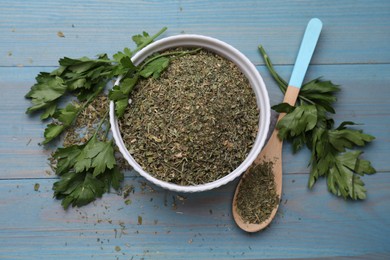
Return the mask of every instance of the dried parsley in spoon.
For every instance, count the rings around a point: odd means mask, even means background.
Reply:
[[[243,180],[237,195],[237,211],[245,223],[259,224],[268,219],[272,212],[279,202],[279,197],[276,191],[276,187],[274,179],[273,168],[273,163],[270,161],[264,161],[250,168],[249,172]]]

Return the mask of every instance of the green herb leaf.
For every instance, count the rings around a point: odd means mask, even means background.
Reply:
[[[313,187],[319,177],[326,177],[329,191],[336,195],[356,200],[366,198],[366,190],[364,187],[364,182],[359,178],[365,174],[374,174],[375,170],[369,161],[360,158],[362,152],[350,150],[358,146],[362,147],[373,140],[373,136],[366,134],[361,130],[352,129],[347,127],[356,124],[350,121],[342,122],[339,127],[334,128],[334,121],[329,117],[328,113],[336,113],[333,104],[336,100],[335,94],[340,90],[339,86],[335,85],[330,81],[323,81],[318,78],[304,84],[301,89],[296,107],[281,103],[272,107],[272,108],[281,113],[287,113],[278,123],[276,127],[279,129],[279,137],[291,141],[293,145],[293,151],[295,152],[305,146],[311,150],[309,188]],[[263,47],[259,45],[259,49],[270,72],[283,93],[287,90],[287,82],[282,79],[274,69],[270,60]]]
[[[291,104],[285,103],[282,103],[275,105],[271,107],[274,110],[279,113],[288,113],[292,112],[295,108],[296,107],[289,105]]]
[[[68,87],[68,91],[77,91],[93,89],[97,88],[102,82],[106,83],[112,72],[115,67],[108,58],[106,54],[104,54],[99,56],[96,60],[85,57],[78,59],[73,59],[66,57],[59,60],[59,62],[62,68],[59,72],[55,73],[62,78],[63,78]]]
[[[60,125],[52,123],[46,126],[44,133],[45,140],[41,143],[43,144],[47,144],[48,143],[58,136],[65,130],[65,126],[64,125]]]
[[[57,104],[53,102],[51,104],[47,106],[45,110],[41,115],[41,117],[40,115],[41,120],[49,119],[48,118],[53,116],[57,109]]]
[[[338,196],[341,196],[345,198],[349,197],[353,199],[366,199],[366,190],[363,182],[358,175],[354,174],[354,172],[358,163],[361,152],[359,151],[355,151],[353,152],[348,152],[341,154],[336,157],[336,162],[333,167],[330,168],[327,178],[328,187],[331,192]],[[371,171],[373,169],[366,169]]]
[[[148,33],[144,31],[142,34],[134,35],[132,38],[132,40],[136,43],[137,47],[142,46],[142,45],[147,43],[151,41],[151,39],[152,39]]]
[[[105,184],[105,192],[109,192],[111,187],[117,190],[121,187],[121,182],[123,181],[124,177],[124,175],[117,166],[115,166],[111,169],[107,169],[101,174],[97,177],[100,180]]]
[[[159,58],[154,60],[149,63],[140,71],[140,75],[145,78],[147,78],[151,76],[153,76],[153,78],[158,78],[163,71],[168,67],[170,59],[166,57],[161,57]]]
[[[115,101],[123,99],[127,99],[128,96],[125,94],[123,92],[120,86],[121,85],[115,85],[110,91],[108,96],[110,100]]]
[[[102,173],[107,169],[112,169],[116,165],[116,161],[114,155],[114,149],[112,140],[108,142],[100,142],[96,145],[95,149],[99,149],[99,153],[93,158],[91,167],[94,167],[93,176],[96,176]]]
[[[135,71],[136,70],[136,66],[133,63],[131,59],[131,57],[127,56],[123,57],[120,61],[120,63],[123,67],[132,71]]]
[[[331,113],[335,113],[334,109],[331,105],[337,100],[334,94],[340,90],[339,86],[335,85],[330,81],[322,81],[318,78],[304,84],[301,89],[300,92],[301,101],[308,101],[317,105],[318,106],[322,106],[326,111]]]
[[[127,96],[129,95],[135,86],[138,81],[139,78],[138,75],[133,76],[135,77],[130,78],[126,78],[120,82],[120,87],[122,92]]]
[[[56,171],[56,175],[61,175],[66,172],[71,170],[76,162],[76,158],[78,157],[85,145],[74,145],[64,148],[58,148],[53,155],[53,158],[57,160]]]
[[[334,110],[331,104],[336,101],[335,93],[340,90],[339,86],[335,85],[330,81],[322,81],[319,77],[302,85],[301,89],[299,94],[297,103],[303,104],[304,103],[315,104],[319,110],[324,109],[329,112],[334,113]],[[262,56],[269,71],[276,82],[282,93],[285,93],[288,86],[288,84],[275,70],[269,57],[261,44],[258,48]]]
[[[128,47],[114,54],[111,61],[106,54],[98,55],[96,59],[91,59],[87,57],[82,57],[77,59],[66,57],[59,59],[59,67],[51,72],[41,72],[36,78],[36,82],[25,97],[31,100],[32,105],[25,112],[32,113],[36,111],[42,111],[41,119],[53,118],[52,122],[48,124],[44,132],[44,144],[53,140],[73,125],[77,118],[103,90],[109,81],[118,76],[122,77],[121,83],[109,92],[109,98],[115,102],[116,115],[122,117],[128,104],[129,95],[137,83],[142,71],[142,77],[158,77],[164,69],[168,66],[170,58],[157,55],[146,61],[143,66],[135,66],[131,59],[134,54],[152,42],[168,28],[164,27],[159,32],[152,36],[145,32],[139,35],[134,36],[133,39],[137,46],[133,52]],[[98,137],[104,140],[98,139],[96,134],[86,142],[81,144],[73,144],[64,148],[58,148],[52,157],[56,173],[61,179],[53,184],[54,196],[58,199],[62,199],[62,206],[67,209],[70,205],[80,207],[100,197],[112,187],[118,189],[123,178],[123,174],[116,164],[114,153],[113,140],[107,140],[108,128],[104,137]],[[65,100],[66,96],[73,100],[75,96],[82,104],[77,106],[70,101],[64,108],[58,108],[60,103]],[[99,130],[106,119],[104,117],[98,127]],[[187,55],[186,51],[174,55]]]
[[[114,142],[110,141],[106,142],[98,141],[94,135],[87,143],[82,149],[78,156],[76,158],[77,161],[74,166],[76,172],[88,171],[93,169],[93,176],[95,177],[103,172],[107,169],[112,169],[116,163],[115,161],[113,143]]]
[[[62,199],[62,206],[66,209],[71,205],[74,207],[80,207],[85,205],[93,201],[97,198],[101,197],[105,191],[105,187],[104,182],[94,177],[91,173],[85,172],[81,173],[69,172],[62,176],[60,181],[55,182],[53,186],[54,196],[58,199]]]
[[[132,53],[130,49],[128,48],[124,48],[123,52],[119,51],[115,54],[113,56],[114,60],[118,63],[120,63],[120,62],[123,58],[127,57],[131,58],[132,57]]]
[[[97,156],[97,155],[100,151],[99,148],[101,148],[95,136],[93,138],[89,139],[89,140],[86,144],[81,151],[79,155],[76,159],[77,161],[74,166],[76,172],[82,172],[88,170],[90,170],[92,166],[92,159]]]
[[[53,108],[55,109],[55,104],[53,103],[66,93],[66,86],[62,78],[55,76],[50,75],[49,73],[41,72],[36,78],[37,83],[33,86],[32,86],[30,91],[24,96],[30,99],[33,105],[27,109],[26,113],[31,113],[35,111],[47,108],[42,117],[45,119],[54,113]]]
[[[104,192],[108,192],[111,187],[118,189],[123,178],[123,174],[116,166],[116,162],[114,154],[113,141],[103,142],[97,140],[94,135],[85,145],[74,145],[64,148],[60,148],[53,154],[53,158],[57,160],[56,174],[60,176],[60,180],[53,184],[53,188],[55,197],[63,200],[62,204],[65,209],[70,205],[79,207],[85,205],[99,197],[101,197]]]
[[[48,143],[58,136],[67,128],[71,125],[77,116],[80,111],[80,107],[77,107],[72,104],[68,104],[65,109],[61,109],[56,111],[53,116],[53,118],[57,119],[58,122],[49,124],[45,130],[44,135],[45,139],[42,144],[46,144]]]
[[[115,103],[115,112],[117,116],[117,117],[121,118],[123,116],[128,105],[128,99],[126,96],[126,98],[118,100]]]
[[[114,101],[116,114],[119,118],[122,117],[128,104],[128,97],[138,81],[138,75],[134,75],[134,77],[130,78],[126,78],[124,79],[117,85],[112,88],[109,93],[109,98]]]
[[[293,110],[287,114],[278,122],[277,127],[279,130],[279,137],[281,138],[292,137],[300,135],[307,131],[311,130],[316,126],[317,122],[317,109],[315,105],[309,105],[303,104],[305,105],[298,106]]]
[[[364,134],[361,130],[347,129],[333,129],[328,132],[330,145],[331,144],[337,151],[341,152],[345,152],[346,148],[350,149],[354,147],[355,146],[363,146],[368,142],[370,142],[376,138],[370,135],[366,134]]]

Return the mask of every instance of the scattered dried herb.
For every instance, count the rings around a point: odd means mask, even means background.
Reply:
[[[98,55],[96,59],[84,57],[77,59],[65,57],[59,60],[59,68],[51,72],[42,72],[37,75],[35,83],[25,97],[31,100],[32,105],[27,109],[26,114],[41,112],[41,120],[51,119],[44,132],[44,139],[42,144],[48,144],[66,132],[63,145],[54,152],[50,160],[53,164],[54,172],[61,178],[53,184],[54,197],[62,200],[62,204],[65,209],[71,205],[79,207],[87,204],[100,197],[112,188],[118,190],[123,179],[123,174],[119,169],[114,147],[114,142],[108,134],[109,130],[107,96],[104,91],[109,82],[116,77],[122,77],[119,85],[111,89],[108,95],[116,104],[116,113],[119,118],[127,105],[127,100],[134,84],[141,78],[158,77],[160,73],[166,69],[170,61],[169,54],[152,56],[142,66],[135,66],[130,58],[137,52],[152,42],[168,28],[164,28],[151,37],[147,32],[131,37],[136,44],[136,48],[132,51],[128,48],[118,52],[110,60],[107,54]],[[186,51],[174,55],[187,55]],[[66,106],[60,107],[64,102]]]
[[[234,63],[207,50],[201,50],[185,56],[178,56],[171,59],[170,66],[157,78],[151,78],[139,81],[130,95],[131,105],[126,108],[124,115],[119,121],[122,137],[128,149],[137,162],[148,172],[157,178],[165,181],[182,185],[195,185],[214,181],[228,174],[242,163],[252,147],[258,130],[259,114],[254,93],[248,80]],[[175,49],[166,51],[162,54],[184,51]]]
[[[128,196],[132,193],[134,193],[134,186],[132,185],[125,185],[122,189],[122,194],[124,199],[128,198]]]
[[[361,158],[362,151],[353,149],[358,146],[363,147],[376,138],[372,135],[366,134],[361,130],[355,129],[349,127],[357,124],[353,122],[347,121],[342,122],[338,127],[334,127],[334,120],[328,115],[336,113],[333,104],[336,100],[335,94],[340,90],[339,86],[335,85],[330,81],[325,81],[318,78],[304,84],[301,88],[298,100],[295,106],[291,106],[286,103],[282,103],[272,107],[275,111],[287,113],[285,117],[279,121],[276,127],[279,129],[279,137],[292,143],[294,153],[306,146],[311,152],[310,166],[311,165],[308,187],[312,188],[319,177],[326,177],[329,191],[335,195],[356,200],[366,198],[366,190],[363,182],[360,177],[366,174],[373,174],[377,171],[372,167],[370,162]],[[263,47],[259,45],[259,48],[267,67],[283,93],[285,93],[287,86],[287,82],[280,77],[274,69],[270,60]]]
[[[63,142],[63,146],[66,147],[76,144],[82,144],[86,142],[95,132],[98,127],[100,122],[106,115],[107,110],[109,106],[109,101],[106,95],[100,95],[84,108],[76,119],[73,125],[69,127],[65,134]],[[97,134],[101,140],[107,133],[107,125],[105,128],[100,128]],[[76,106],[80,106],[80,102],[75,101],[74,103]]]
[[[272,212],[279,202],[279,197],[276,191],[276,187],[274,179],[273,168],[273,162],[269,161],[264,161],[249,169],[249,173],[241,180],[242,182],[239,190],[237,194],[237,211],[245,223],[259,224],[268,219]]]

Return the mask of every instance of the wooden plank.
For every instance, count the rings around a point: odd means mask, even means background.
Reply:
[[[390,130],[390,104],[387,99],[390,95],[390,88],[388,88],[390,64],[376,65],[322,65],[310,67],[307,78],[311,79],[320,76],[331,80],[342,87],[336,107],[337,113],[335,117],[336,122],[351,120],[365,125],[357,126],[377,138],[372,144],[368,146],[364,155],[367,159],[371,160],[378,171],[390,171],[387,159],[389,151]],[[55,68],[45,67],[4,68],[0,69],[0,84],[3,95],[1,96],[2,104],[0,116],[0,121],[5,123],[0,124],[0,179],[17,178],[41,178],[50,177],[46,172],[50,170],[47,159],[51,151],[45,151],[38,143],[42,141],[42,137],[45,124],[40,123],[37,116],[29,117],[23,112],[30,104],[23,97],[33,83],[36,75],[39,71],[50,71]],[[287,144],[284,149],[284,167],[287,174],[307,172],[307,166],[309,159],[308,151],[303,151],[295,155],[291,154],[291,147]],[[259,66],[259,71],[266,82],[272,105],[282,101],[282,95],[270,77],[265,67]],[[288,79],[292,69],[292,66],[277,66],[276,68],[284,78]],[[367,88],[374,90],[367,93]]]
[[[355,63],[388,63],[390,59],[390,2],[381,0],[365,1],[339,1],[335,0],[323,1],[287,1],[283,0],[269,1],[258,1],[248,0],[238,3],[234,0],[222,1],[179,1],[175,0],[163,1],[126,1],[122,0],[112,1],[101,1],[87,0],[83,1],[69,0],[65,5],[63,1],[28,1],[17,0],[9,2],[0,1],[0,34],[3,38],[0,42],[0,66],[13,66],[17,65],[32,66],[55,66],[59,57],[66,56],[76,57],[91,56],[105,52],[112,54],[126,46],[133,46],[130,40],[131,36],[145,30],[151,33],[157,32],[162,26],[168,26],[169,30],[164,36],[186,33],[204,34],[221,39],[231,44],[253,59],[256,64],[263,64],[256,52],[257,45],[262,44],[269,48],[276,64],[293,64],[307,20],[313,17],[319,17],[324,22],[324,29],[313,60],[314,64]],[[59,31],[63,33],[65,37],[56,36]]]
[[[389,259],[390,209],[390,170],[388,161],[390,134],[390,90],[388,86],[390,81],[390,2],[384,0],[362,1],[313,1],[309,0],[295,1],[276,0],[272,1],[243,0],[205,1],[154,0],[76,1],[28,1],[0,1],[0,101],[0,259],[233,259],[284,258],[305,259],[315,257],[319,259]],[[33,83],[37,72],[54,70],[59,57],[93,56],[104,51],[111,55],[126,46],[132,47],[130,36],[145,30],[153,34],[163,26],[170,28],[162,37],[184,33],[194,33],[212,36],[230,43],[244,53],[255,64],[265,80],[272,104],[280,103],[282,95],[270,77],[257,50],[257,44],[263,44],[282,76],[288,80],[306,23],[312,17],[319,17],[325,25],[307,79],[322,76],[342,86],[334,117],[337,123],[346,119],[365,124],[358,127],[378,138],[367,147],[364,157],[371,160],[378,173],[364,178],[368,192],[367,200],[359,202],[346,201],[329,194],[324,180],[320,180],[311,191],[307,189],[309,152],[305,150],[293,156],[288,145],[284,148],[284,191],[280,210],[270,228],[261,233],[247,234],[237,228],[231,216],[231,201],[237,180],[213,191],[193,194],[179,194],[161,189],[148,183],[135,172],[126,172],[125,185],[134,185],[136,191],[128,197],[132,202],[128,206],[122,196],[112,193],[83,208],[63,210],[59,201],[53,199],[51,189],[56,177],[45,172],[51,170],[46,161],[50,152],[39,146],[45,125],[37,120],[37,116],[28,117],[23,113],[30,103],[22,97]],[[39,191],[34,190],[34,184],[39,184]],[[57,32],[62,32],[65,37],[59,37]]]
[[[366,201],[352,202],[337,198],[326,191],[324,182],[319,183],[312,192],[306,189],[307,174],[285,175],[283,200],[278,215],[270,227],[263,232],[254,234],[247,234],[237,228],[231,216],[230,205],[235,183],[208,192],[192,194],[179,194],[143,184],[139,178],[126,178],[126,184],[135,186],[135,194],[130,194],[131,204],[126,206],[123,198],[115,194],[106,195],[95,203],[80,209],[71,209],[64,211],[52,197],[51,187],[53,180],[44,179],[18,180],[0,180],[0,257],[10,259],[78,259],[82,258],[105,259],[110,258],[135,259],[217,259],[290,258],[352,256],[358,257],[375,256],[389,257],[388,236],[390,232],[390,221],[388,214],[390,207],[389,172],[377,174],[374,178],[366,178],[369,194]],[[39,191],[34,191],[35,182],[40,184]],[[142,224],[138,223],[138,216],[142,217]]]

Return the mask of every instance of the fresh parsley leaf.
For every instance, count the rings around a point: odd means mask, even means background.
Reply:
[[[48,125],[45,130],[44,133],[45,141],[44,139],[43,144],[47,144],[48,143],[58,136],[66,129],[71,125],[77,116],[81,109],[80,107],[77,107],[73,104],[69,104],[63,109],[58,110],[54,113],[53,117],[58,121]]]
[[[61,176],[61,179],[53,184],[54,196],[58,199],[62,199],[62,206],[66,209],[71,205],[74,207],[80,207],[88,204],[96,199],[101,197],[105,191],[105,186],[104,182],[94,177],[91,173],[85,172],[81,173],[69,172]]]
[[[288,113],[292,112],[295,108],[295,106],[291,106],[290,104],[286,103],[280,103],[271,107],[272,109],[279,113]]]
[[[115,112],[118,117],[122,117],[123,116],[128,105],[128,98],[126,97],[125,99],[121,99],[116,101],[115,104]]]
[[[43,120],[48,119],[48,118],[53,116],[57,109],[57,104],[54,102],[51,103],[51,104],[47,106],[43,113],[42,113],[40,117],[42,121]]]
[[[329,140],[331,144],[336,150],[340,152],[343,152],[347,149],[345,148],[350,149],[354,147],[355,146],[363,146],[367,143],[370,142],[375,139],[373,136],[363,133],[362,130],[346,129],[333,129],[328,132]]]
[[[137,47],[141,46],[148,43],[152,41],[151,37],[150,36],[147,32],[144,31],[142,34],[134,35],[132,38],[132,40],[136,43]]]
[[[133,63],[131,59],[131,57],[127,56],[123,57],[120,61],[120,64],[125,68],[131,71],[132,72],[134,72],[136,70],[136,66]]]
[[[75,163],[76,163],[76,158],[78,157],[85,145],[81,145],[72,145],[68,147],[62,148],[58,148],[53,155],[53,159],[57,160],[56,170],[56,174],[59,175],[59,176],[68,171],[69,172],[73,168]]]
[[[31,87],[31,90],[24,96],[30,99],[33,105],[27,109],[26,113],[31,113],[43,109],[47,108],[41,119],[45,119],[53,114],[56,106],[54,102],[64,95],[66,91],[67,86],[65,84],[63,79],[57,76],[53,76],[48,73],[42,72],[36,77],[37,83]]]
[[[315,105],[309,105],[303,104],[303,105],[295,107],[292,111],[286,114],[283,119],[278,122],[277,127],[279,130],[278,136],[281,138],[292,137],[300,135],[306,132],[312,130],[316,126],[317,122],[317,109]]]
[[[125,78],[125,79],[121,81],[120,86],[122,93],[127,96],[129,95],[137,83],[139,78],[138,75],[134,75],[134,77],[130,78]]]
[[[130,49],[126,47],[126,49],[125,47],[122,53],[122,51],[118,51],[117,53],[113,55],[113,59],[118,63],[120,63],[121,59],[125,57],[127,57],[131,58],[133,54]]]
[[[117,101],[119,100],[126,99],[129,97],[125,94],[124,94],[120,86],[121,85],[115,85],[110,91],[108,95],[109,99],[113,101]]]
[[[66,128],[64,125],[54,124],[56,123],[50,123],[52,124],[48,124],[44,131],[44,136],[45,138],[42,144],[47,144],[61,134]]]
[[[116,115],[119,117],[123,115],[128,104],[128,98],[140,78],[157,77],[169,66],[170,56],[183,55],[197,51],[180,51],[172,53],[154,54],[139,66],[135,66],[132,61],[132,56],[163,33],[168,28],[164,27],[156,34],[152,36],[145,32],[139,35],[134,36],[133,39],[137,46],[132,52],[129,48],[125,48],[113,55],[113,60],[109,59],[107,54],[100,54],[94,59],[83,57],[77,59],[66,57],[59,59],[59,67],[51,72],[43,72],[38,75],[35,83],[25,97],[31,100],[32,105],[27,109],[26,113],[32,113],[36,111],[42,112],[41,119],[52,118],[52,122],[48,124],[44,132],[44,144],[53,140],[72,126],[80,114],[98,95],[102,93],[109,81],[116,77],[121,77],[120,84],[112,88],[108,95],[110,100],[115,102]],[[109,191],[111,187],[118,189],[124,177],[116,163],[114,152],[114,142],[107,137],[108,129],[105,136],[97,138],[98,131],[106,120],[108,110],[94,134],[87,142],[57,149],[52,155],[51,160],[59,179],[53,186],[54,195],[57,199],[61,199],[63,207],[67,209],[70,205],[79,207],[87,204]],[[80,105],[76,105],[70,101],[64,107],[58,107],[65,101],[67,96],[71,101],[77,98]]]
[[[105,188],[106,192],[109,192],[111,187],[117,190],[119,189],[124,178],[124,176],[123,174],[117,166],[112,167],[114,168],[108,170],[106,169],[103,173],[99,175],[99,179],[101,179],[105,184]]]
[[[360,199],[366,199],[366,190],[364,187],[364,183],[359,176],[367,173],[371,174],[375,171],[367,161],[362,162],[359,158],[361,151],[351,151],[339,155],[335,158],[336,162],[329,172],[327,178],[328,187],[331,192],[337,196],[341,196],[345,198]],[[355,174],[360,166],[358,165],[363,165],[365,166],[359,169],[359,175]]]
[[[99,142],[95,145],[95,149],[99,149],[99,151],[93,159],[92,157],[92,162],[91,167],[94,167],[93,176],[96,176],[102,173],[107,169],[112,169],[116,165],[116,161],[114,155],[114,149],[112,139],[111,141],[105,142]]]
[[[166,57],[159,57],[159,58],[154,60],[149,63],[140,71],[140,75],[145,78],[147,78],[151,76],[153,76],[153,78],[158,78],[163,71],[169,66],[170,59]]]
[[[304,84],[300,91],[301,101],[310,101],[318,106],[322,106],[326,111],[331,113],[335,113],[334,109],[332,105],[337,99],[335,95],[340,89],[338,85],[334,85],[331,81],[323,81],[318,78]]]
[[[278,136],[282,139],[287,140],[292,142],[293,150],[295,152],[306,146],[311,152],[310,165],[311,167],[308,185],[311,189],[319,178],[323,177],[327,178],[328,190],[335,195],[356,200],[366,198],[366,190],[363,182],[360,177],[366,174],[374,174],[375,170],[369,161],[360,158],[362,152],[352,150],[357,146],[363,147],[368,143],[375,139],[373,136],[363,133],[363,131],[350,128],[348,126],[357,125],[353,122],[347,121],[343,122],[336,128],[334,128],[334,120],[328,116],[336,112],[332,104],[337,100],[335,94],[340,90],[339,86],[334,84],[330,81],[324,81],[318,78],[304,84],[301,88],[298,101],[295,106],[291,106],[285,103],[278,104],[272,107],[277,112],[286,114],[278,123],[276,127],[279,131]],[[266,65],[282,92],[285,93],[287,86],[287,82],[278,75],[263,47],[259,45],[259,49],[263,57]]]
[[[64,148],[58,148],[52,157],[57,161],[56,170],[56,174],[60,176],[60,180],[53,184],[54,196],[58,199],[63,199],[62,204],[65,209],[70,205],[79,207],[89,203],[97,198],[101,197],[104,192],[108,192],[110,188],[119,189],[121,181],[123,180],[123,174],[116,165],[116,161],[114,153],[113,141],[98,141],[95,135],[86,144],[78,145],[74,145]]]
[[[99,149],[101,145],[99,141],[97,140],[96,136],[93,136],[92,138],[88,140],[88,141],[81,151],[79,155],[76,159],[77,161],[74,166],[76,172],[81,172],[86,170],[90,170],[92,166],[92,159],[95,158],[100,151]]]
[[[81,150],[80,154],[76,158],[76,162],[74,165],[75,171],[78,172],[93,170],[93,176],[95,177],[103,172],[107,169],[112,169],[116,164],[114,155],[114,151],[113,144],[112,140],[106,142],[97,140],[96,136],[93,136]]]
[[[111,75],[114,66],[108,58],[106,54],[98,56],[98,59],[91,59],[84,57],[77,59],[73,59],[66,57],[59,60],[59,64],[61,65],[62,69],[54,73],[64,79],[65,82],[69,91],[76,91],[87,90],[95,88],[102,82],[107,82]]]

